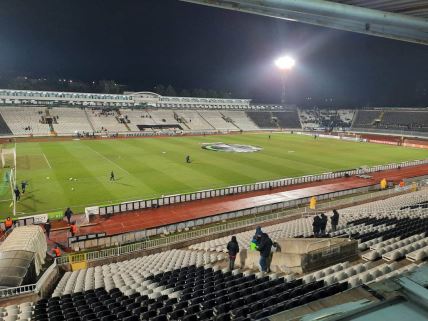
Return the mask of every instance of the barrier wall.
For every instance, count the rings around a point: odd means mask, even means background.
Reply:
[[[261,214],[270,213],[287,209],[301,206],[305,207],[309,203],[310,197],[276,203],[272,204],[253,207],[237,211],[233,211],[202,218],[194,219],[173,224],[166,225],[150,229],[100,237],[98,237],[94,234],[82,236],[85,238],[75,237],[68,238],[68,247],[78,247],[80,250],[97,247],[106,247],[115,246],[122,244],[138,242],[163,233],[166,234],[184,231],[199,226],[238,218],[246,216],[255,216]],[[343,197],[348,195],[369,192],[370,186],[317,195],[317,200],[320,201]]]
[[[252,184],[238,185],[224,188],[212,189],[183,194],[170,195],[158,198],[143,200],[138,200],[98,207],[87,208],[86,213],[88,221],[91,215],[108,215],[139,210],[167,205],[187,202],[191,201],[235,194],[288,186],[298,184],[338,178],[349,176],[365,174],[386,170],[428,164],[428,159],[383,165],[380,165],[362,169],[356,169],[312,175],[261,182]]]

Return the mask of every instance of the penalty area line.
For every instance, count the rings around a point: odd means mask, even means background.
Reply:
[[[125,172],[129,175],[132,176],[132,174],[115,162],[103,155],[91,147],[92,146],[86,145],[88,147],[97,154],[101,157],[113,164]]]
[[[52,167],[44,152],[42,152],[43,155],[45,160],[48,165],[51,170],[52,168]]]

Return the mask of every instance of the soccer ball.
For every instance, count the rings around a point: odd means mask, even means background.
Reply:
[[[68,179],[71,181],[74,179],[71,177]]]
[[[46,179],[50,179],[50,177],[46,177]]]
[[[72,187],[71,190],[74,191],[74,187]]]

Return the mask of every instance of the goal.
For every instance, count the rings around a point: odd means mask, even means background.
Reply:
[[[16,214],[16,198],[14,192],[16,185],[16,147],[14,148],[2,148],[1,151],[0,156],[1,154],[2,167],[7,169],[7,176],[8,182],[10,186],[12,198],[11,208],[13,205],[13,216],[17,215]]]
[[[1,150],[1,154],[2,167],[5,168],[16,168],[16,148],[4,148],[2,149]]]

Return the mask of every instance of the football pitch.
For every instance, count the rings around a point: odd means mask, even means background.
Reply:
[[[17,143],[17,184],[26,179],[28,183],[27,190],[17,205],[18,216],[58,211],[70,206],[74,212],[82,212],[86,206],[111,204],[129,200],[144,199],[159,196],[288,177],[292,177],[353,168],[365,165],[370,166],[426,158],[428,154],[426,150],[367,143],[360,143],[321,138],[315,140],[313,137],[278,133],[269,138],[267,133],[217,136],[200,136],[157,138],[137,138],[110,140],[81,140]],[[250,153],[221,152],[202,149],[202,144],[214,142],[249,145],[261,147],[261,151]],[[0,186],[0,217],[4,218],[11,214],[11,193],[7,183],[5,169],[2,173],[3,182]],[[191,157],[192,163],[185,163],[186,154]],[[115,175],[116,181],[110,181],[111,170]]]

